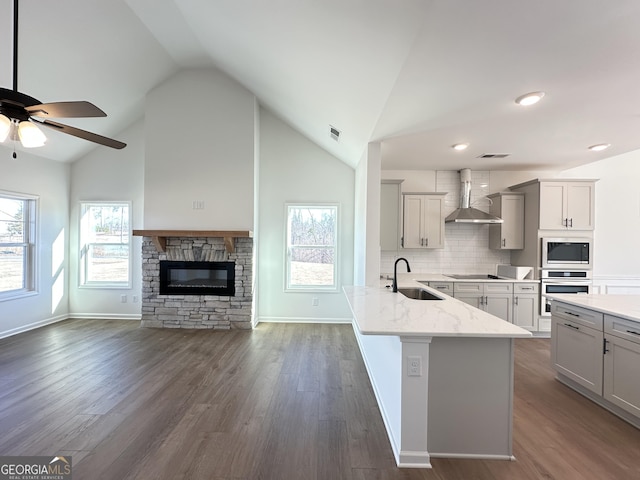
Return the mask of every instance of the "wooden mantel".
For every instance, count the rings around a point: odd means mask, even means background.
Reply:
[[[133,230],[133,235],[136,236],[150,237],[159,252],[166,252],[166,237],[220,237],[224,238],[225,248],[228,253],[233,253],[235,250],[234,238],[253,238],[253,231],[241,231],[205,230]]]

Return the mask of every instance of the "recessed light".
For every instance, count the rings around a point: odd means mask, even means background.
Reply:
[[[533,105],[539,101],[544,97],[545,93],[541,91],[536,92],[531,92],[520,96],[516,98],[515,102],[520,105],[525,106]]]
[[[469,144],[467,143],[459,143],[457,144],[452,145],[453,150],[462,151],[468,148]]]
[[[611,145],[609,144],[604,143],[602,144],[597,144],[589,146],[588,149],[594,151],[601,151],[606,149]]]

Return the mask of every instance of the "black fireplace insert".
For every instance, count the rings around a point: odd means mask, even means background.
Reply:
[[[208,295],[235,296],[235,262],[200,262],[178,261],[160,261],[160,283],[159,294],[164,295]]]

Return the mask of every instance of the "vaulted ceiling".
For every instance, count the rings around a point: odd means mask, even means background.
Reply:
[[[218,67],[255,94],[261,104],[329,152],[352,166],[357,164],[370,141],[381,141],[384,169],[453,169],[550,170],[567,168],[640,148],[640,3],[635,0],[478,0],[78,0],[20,1],[19,90],[43,101],[89,100],[108,113],[107,119],[64,120],[69,124],[115,138],[144,114],[144,97],[149,90],[181,68]],[[88,142],[47,130],[48,144],[32,153],[59,161],[75,161],[95,146]],[[0,86],[11,89],[11,40],[12,0],[0,0]],[[546,91],[543,101],[530,107],[516,106],[514,99],[525,92]],[[587,150],[588,145],[610,143],[608,150],[598,153]],[[454,143],[469,143],[469,149],[458,153],[451,148]],[[337,142],[328,134],[330,125],[342,132]],[[510,154],[504,158],[477,158],[484,154]]]

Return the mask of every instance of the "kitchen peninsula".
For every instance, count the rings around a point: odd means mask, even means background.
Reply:
[[[417,281],[415,274],[400,274],[398,278],[398,289],[418,288],[439,299],[432,300],[415,300],[385,287],[343,287],[354,318],[353,327],[378,403],[398,466],[430,468],[430,457],[504,459],[512,460],[513,339],[532,336],[530,332],[444,294]]]

